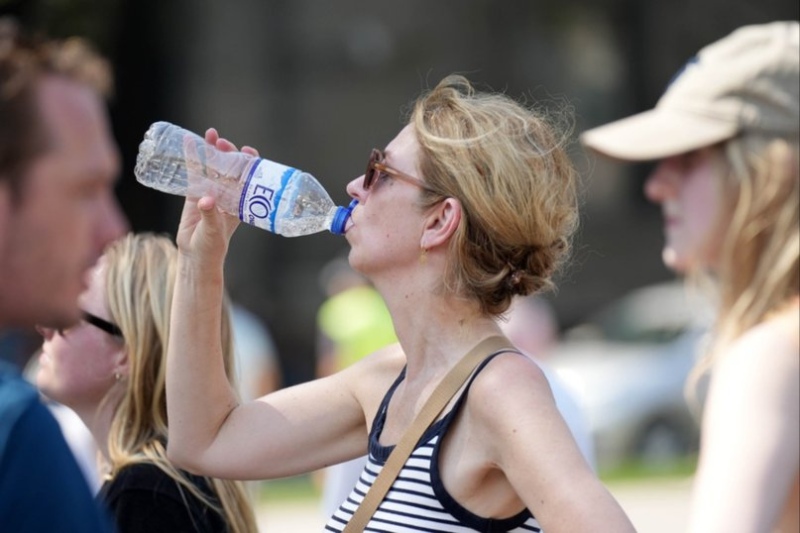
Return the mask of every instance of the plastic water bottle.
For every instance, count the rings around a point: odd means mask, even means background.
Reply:
[[[238,152],[221,152],[198,135],[168,122],[156,122],[150,126],[140,145],[134,172],[139,182],[160,191],[178,195],[213,196],[219,209],[236,216],[245,223],[288,237],[306,235],[328,230],[335,234],[343,234],[348,219],[357,201],[353,200],[348,207],[336,206],[320,183],[310,174],[269,160]]]

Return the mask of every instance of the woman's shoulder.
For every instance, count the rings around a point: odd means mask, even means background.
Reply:
[[[491,421],[507,417],[515,417],[523,405],[540,405],[544,402],[555,405],[555,401],[547,378],[541,367],[532,359],[526,355],[518,352],[505,352],[494,357],[483,366],[475,377],[470,389],[468,400],[469,405],[481,412]],[[542,414],[546,412],[541,410],[536,412]]]
[[[140,486],[151,487],[157,482],[162,479],[168,478],[168,475],[160,468],[156,464],[148,462],[138,462],[123,466],[109,480],[112,484],[136,487]]]
[[[768,319],[748,330],[731,344],[715,365],[713,371],[712,384],[716,382],[716,387],[743,392],[751,389],[761,391],[759,395],[779,394],[783,391],[790,392],[795,389],[800,381],[800,318],[796,301],[793,305],[786,307],[771,315]]]
[[[764,321],[748,330],[731,345],[727,355],[721,359],[721,363],[742,366],[768,364],[789,368],[797,368],[800,363],[800,310],[795,299],[792,304],[784,307],[772,314]]]
[[[124,466],[111,480],[105,483],[97,497],[111,511],[120,532],[189,531],[223,531],[227,528],[221,515],[176,481],[169,473],[153,462],[140,462]],[[212,497],[204,478],[187,474],[188,478],[202,491]]]
[[[405,365],[405,355],[399,343],[394,343],[376,351],[345,369],[340,373],[348,386],[352,387],[364,407],[380,401],[386,391],[401,373]],[[368,411],[373,409],[369,406]]]
[[[143,490],[183,501],[184,497],[177,481],[161,467],[151,462],[138,462],[124,466],[109,480],[104,484],[102,492],[110,500],[126,491],[138,491]],[[188,478],[202,489],[206,489],[206,484],[203,478],[187,474]]]
[[[382,348],[363,358],[346,369],[345,372],[368,375],[373,377],[380,376],[391,376],[396,377],[405,365],[406,361],[405,353],[399,343],[393,343]]]

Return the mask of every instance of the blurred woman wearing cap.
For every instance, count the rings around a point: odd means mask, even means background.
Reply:
[[[707,273],[717,289],[718,312],[710,344],[695,369],[689,391],[695,388],[699,377],[709,372],[711,378],[703,412],[700,456],[695,480],[689,531],[701,533],[787,531],[800,531],[800,478],[798,474],[800,437],[800,241],[798,155],[800,26],[795,21],[744,27],[701,50],[673,82],[654,109],[583,133],[582,142],[601,154],[627,161],[661,160],[645,185],[646,196],[663,207],[666,242],[662,256],[667,266],[695,277]]]

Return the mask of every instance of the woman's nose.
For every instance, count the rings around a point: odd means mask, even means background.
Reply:
[[[674,165],[671,165],[669,160],[664,160],[658,164],[645,181],[644,190],[645,196],[652,202],[657,203],[661,203],[668,198],[674,192]]]
[[[346,186],[346,190],[349,196],[360,201],[362,200],[366,192],[363,186],[364,175],[362,175],[350,181]]]

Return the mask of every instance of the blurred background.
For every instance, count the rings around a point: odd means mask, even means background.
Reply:
[[[588,128],[653,106],[671,77],[699,48],[745,24],[799,18],[797,0],[487,0],[372,2],[349,0],[229,0],[225,2],[171,0],[0,0],[0,14],[14,14],[29,26],[54,36],[83,35],[113,61],[118,87],[111,108],[114,130],[122,151],[125,166],[117,192],[134,230],[175,233],[182,200],[139,186],[132,173],[138,145],[150,122],[166,119],[198,132],[212,126],[238,145],[251,144],[265,157],[304,169],[319,178],[339,205],[348,203],[344,185],[362,173],[371,147],[383,147],[401,128],[409,102],[449,73],[463,73],[480,87],[494,89],[560,113],[568,110],[576,134]],[[570,150],[583,179],[582,223],[571,266],[560,276],[558,293],[546,295],[567,343],[577,335],[585,350],[606,354],[613,342],[635,342],[651,348],[679,339],[689,323],[643,324],[640,336],[623,309],[633,291],[673,279],[659,259],[662,242],[660,213],[642,197],[646,166],[623,166],[591,157],[575,142]],[[346,252],[346,241],[329,233],[289,240],[244,225],[234,238],[227,265],[228,288],[233,298],[266,324],[272,335],[283,385],[312,379],[315,371],[316,312],[326,296],[320,276],[324,264]],[[682,379],[686,363],[654,370]],[[653,450],[677,443],[656,438]],[[660,306],[661,296],[647,296],[650,308]],[[585,347],[588,332],[603,345]],[[624,374],[627,367],[613,367],[610,376]],[[561,372],[574,383],[574,367]]]

